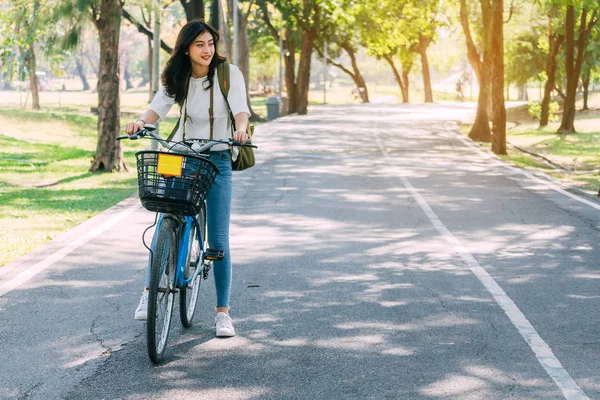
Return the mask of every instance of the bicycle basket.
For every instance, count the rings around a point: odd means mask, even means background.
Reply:
[[[143,207],[150,211],[192,216],[198,214],[205,199],[219,171],[215,164],[203,157],[155,151],[141,151],[136,153],[139,192],[139,196]]]

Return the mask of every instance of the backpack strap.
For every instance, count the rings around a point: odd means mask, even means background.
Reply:
[[[230,63],[224,62],[217,65],[217,69],[218,81],[220,89],[229,110],[229,116],[232,122],[232,131],[236,131],[235,123],[235,119],[229,105],[228,99],[228,95],[230,87]]]
[[[179,126],[183,117],[184,121],[187,116],[184,116],[184,106],[187,107],[187,96],[190,82],[191,74],[191,70],[190,73],[187,78],[186,81],[184,92],[185,94],[184,101],[180,108],[180,116],[175,126],[170,134],[167,139],[167,141],[171,141],[172,139],[175,135],[178,130]],[[184,132],[184,136],[185,134],[185,122],[183,126]]]

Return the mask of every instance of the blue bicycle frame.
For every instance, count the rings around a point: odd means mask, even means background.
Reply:
[[[178,222],[178,231],[176,236],[178,241],[177,266],[174,281],[175,287],[186,287],[203,269],[197,268],[200,265],[204,265],[204,259],[206,251],[204,248],[204,240],[198,220],[195,216],[185,216],[181,217],[163,213],[159,213],[158,219],[155,232],[153,236],[151,247],[151,251],[154,252],[157,238],[162,225],[162,222],[166,215],[169,215],[169,218],[175,218]],[[199,258],[194,275],[187,279],[184,278],[185,264],[187,258],[192,228],[196,228],[198,233],[197,238],[199,242],[201,258]],[[150,279],[151,256],[148,261],[148,266],[147,287]]]

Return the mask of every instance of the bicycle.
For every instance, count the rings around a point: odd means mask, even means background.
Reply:
[[[154,138],[169,152],[147,150],[136,152],[139,193],[141,202],[145,209],[158,213],[154,223],[150,228],[157,226],[150,248],[143,242],[150,252],[149,262],[150,276],[147,328],[147,349],[150,360],[157,365],[163,358],[168,339],[176,293],[179,292],[181,324],[186,328],[191,327],[196,308],[201,281],[207,279],[213,262],[224,258],[223,250],[208,248],[206,220],[206,197],[219,171],[205,153],[218,144],[256,147],[249,142],[242,144],[232,139],[216,140],[190,139],[179,142],[169,142],[157,136],[154,125],[146,124],[143,129],[130,136],[119,136],[117,140],[129,139]]]

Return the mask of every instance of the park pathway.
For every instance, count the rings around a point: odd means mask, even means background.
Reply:
[[[289,116],[256,128],[257,167],[235,175],[231,240],[234,265],[232,311],[238,335],[230,339],[214,339],[213,315],[214,293],[212,278],[202,296],[196,326],[183,331],[176,318],[164,365],[154,367],[147,358],[144,325],[132,319],[145,278],[146,253],[139,236],[154,219],[131,198],[17,262],[0,275],[0,398],[33,399],[535,399],[600,399],[600,206],[542,177],[511,167],[458,134],[456,121],[472,119],[473,108],[453,105],[360,105],[312,108],[308,116]],[[34,267],[31,276],[20,275]]]

